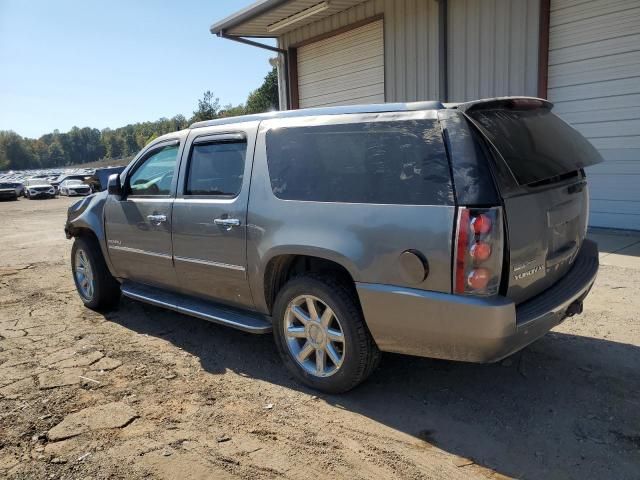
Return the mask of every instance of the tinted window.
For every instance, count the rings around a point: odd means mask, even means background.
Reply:
[[[332,202],[427,205],[432,204],[454,204],[449,169],[439,126],[436,120],[416,120],[412,121],[382,122],[285,128],[270,130],[267,134],[267,148],[269,173],[274,194],[280,199]]]
[[[244,172],[246,148],[246,142],[226,142],[224,143],[215,143],[195,144],[192,148],[189,165],[186,195],[213,195],[236,196],[241,189]]]
[[[519,184],[529,184],[561,175],[601,162],[600,154],[582,135],[547,109],[539,108],[530,110],[507,110],[503,109],[471,111],[470,116],[479,123],[481,130],[493,144],[506,162]]]
[[[165,196],[170,194],[175,168],[178,149],[178,145],[165,147],[149,156],[133,173],[129,181],[131,195],[152,195]]]

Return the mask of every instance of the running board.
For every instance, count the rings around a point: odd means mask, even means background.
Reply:
[[[187,315],[199,318],[254,334],[263,334],[272,332],[272,325],[266,316],[251,312],[246,312],[199,299],[132,282],[126,282],[121,285],[122,294],[126,297],[160,307],[168,309]]]

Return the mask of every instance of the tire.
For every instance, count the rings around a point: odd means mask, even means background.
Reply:
[[[121,292],[119,283],[110,273],[104,259],[97,240],[87,236],[75,237],[71,255],[71,264],[74,281],[77,290],[85,306],[93,310],[104,311],[114,308],[118,304]],[[81,283],[83,277],[79,265],[88,263],[90,267],[88,280],[92,287],[89,291]]]
[[[338,281],[332,275],[311,273],[299,276],[290,280],[279,292],[273,310],[273,327],[275,343],[285,366],[299,382],[312,388],[327,393],[341,393],[351,390],[366,379],[378,365],[380,358],[380,353],[365,323],[363,315],[353,287],[345,282]],[[331,309],[333,315],[328,328],[320,331],[318,325],[311,327],[305,326],[289,307],[298,304],[306,315],[306,322],[315,316],[309,314],[307,299],[311,298],[317,312],[316,319],[322,320],[327,307]],[[319,350],[325,350],[319,354],[324,360],[326,367],[319,375],[318,356]],[[330,350],[341,359],[339,364],[334,363],[331,359]],[[334,338],[338,338],[337,331],[342,333],[342,341],[330,341],[329,331]],[[293,338],[286,334],[287,330],[291,332],[296,331],[300,338]],[[307,360],[300,362],[296,357],[296,353]],[[313,352],[304,357],[311,347]]]

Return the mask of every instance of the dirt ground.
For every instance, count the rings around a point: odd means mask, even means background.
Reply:
[[[297,385],[281,366],[271,336],[254,336],[124,299],[118,311],[103,315],[84,309],[74,289],[69,266],[70,241],[64,238],[63,225],[69,198],[0,203],[0,479],[227,478],[357,479],[430,478],[629,479],[640,477],[640,270],[603,266],[583,315],[571,318],[535,344],[497,365],[478,365],[387,355],[370,380],[353,392],[339,396],[322,395]]]

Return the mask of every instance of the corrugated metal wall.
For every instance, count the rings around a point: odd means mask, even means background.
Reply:
[[[640,229],[640,94],[640,0],[552,0],[550,20],[549,83],[549,98],[555,105],[554,111],[584,134],[601,152],[605,160],[602,164],[589,169],[591,201],[591,224],[597,226],[634,229]]]
[[[403,101],[415,101],[439,99],[438,5],[437,0],[369,0],[361,4],[332,16],[289,32],[281,37],[279,42],[281,49],[338,28],[384,13],[385,75],[385,97],[386,102]],[[281,103],[285,105],[283,92],[281,88]],[[283,85],[284,78],[280,78],[280,84]]]
[[[481,98],[510,95],[522,95],[537,96],[539,24],[540,0],[449,0],[448,23],[448,52],[448,76],[449,102],[466,101]]]

